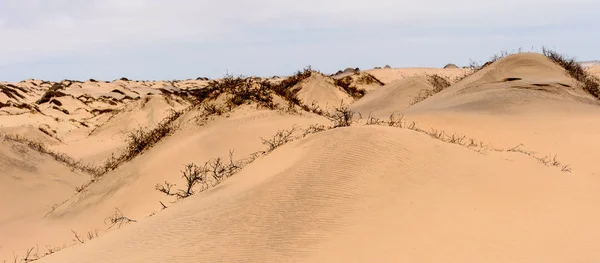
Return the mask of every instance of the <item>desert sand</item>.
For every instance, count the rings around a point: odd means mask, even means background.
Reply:
[[[475,71],[461,68],[389,68],[350,72],[331,76],[310,70],[288,78],[266,79],[261,78],[169,81],[101,80],[49,82],[28,79],[17,83],[0,82],[0,262],[270,262],[595,262],[600,260],[600,170],[595,162],[600,156],[600,100],[585,90],[582,83],[561,66],[540,53],[512,54]],[[186,196],[186,183],[182,175],[189,163],[205,169]],[[588,75],[600,77],[600,65],[586,65]],[[431,80],[434,74],[448,82],[442,88]]]

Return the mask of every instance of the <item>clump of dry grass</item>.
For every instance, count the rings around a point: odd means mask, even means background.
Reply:
[[[364,89],[360,89],[353,85],[353,80],[351,76],[346,76],[346,77],[338,79],[334,79],[334,84],[339,87],[341,88],[348,94],[352,97],[356,99],[360,99],[361,98],[365,95],[366,91]]]
[[[564,68],[569,76],[575,79],[580,83],[582,88],[587,92],[596,98],[600,100],[600,79],[592,75],[581,66],[581,64],[576,61],[575,58],[568,57],[565,55],[559,54],[558,52],[543,48],[542,51],[543,54],[555,63],[559,65]]]
[[[386,85],[374,76],[368,73],[362,73],[357,79],[357,83],[360,84],[373,84],[373,83],[377,84],[381,86]]]
[[[542,157],[537,156],[533,151],[529,151],[521,148],[525,146],[522,144],[520,144],[512,148],[504,150],[495,150],[497,151],[501,151],[514,152],[524,154],[533,158],[537,160],[546,166],[556,167],[560,169],[561,169],[562,172],[571,173],[571,169],[570,165],[563,164],[557,160],[557,154],[550,154],[546,156]]]

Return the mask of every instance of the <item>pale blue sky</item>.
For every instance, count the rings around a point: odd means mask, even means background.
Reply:
[[[347,67],[371,68],[388,64],[394,67],[441,67],[448,63],[468,64],[469,60],[483,61],[501,50],[539,50],[543,45],[583,60],[600,59],[600,34],[597,28],[600,24],[600,0],[513,0],[497,1],[475,0],[359,0],[313,0],[295,1],[273,0],[37,0],[0,0],[0,80],[15,81],[30,78],[51,80],[72,79],[90,79],[111,80],[124,77],[135,79],[184,79],[202,76],[220,77],[227,73],[264,76],[287,75],[307,65],[328,74]]]

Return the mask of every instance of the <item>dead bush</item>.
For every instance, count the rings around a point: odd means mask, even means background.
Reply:
[[[302,137],[306,137],[306,136],[324,131],[328,129],[326,126],[317,124],[312,124],[314,125],[310,125],[307,129],[304,130]]]
[[[186,198],[194,194],[193,187],[198,184],[206,185],[206,179],[204,171],[199,167],[193,163],[192,163],[185,166],[185,168],[182,172],[182,176],[185,180],[186,184],[186,188],[178,191],[175,195],[179,198]],[[170,185],[169,188],[170,190]]]
[[[343,127],[348,127],[350,126],[361,118],[356,119],[355,116],[356,113],[351,111],[348,106],[343,104],[343,100],[339,107],[333,109],[333,112],[331,112],[325,113],[325,117],[329,119],[329,120],[333,122],[334,128]]]
[[[117,208],[115,208],[115,210],[114,214],[110,216],[105,219],[105,224],[109,225],[108,229],[110,229],[116,225],[118,229],[119,228],[123,225],[125,225],[134,222],[138,222],[123,215],[123,213]]]
[[[372,116],[372,113],[370,113],[367,119],[366,125],[380,125],[384,123],[385,122],[376,117]]]
[[[600,80],[596,77],[592,75],[581,66],[575,59],[558,53],[558,52],[543,48],[542,53],[547,57],[555,63],[564,68],[569,76],[577,80],[580,84],[583,89],[590,94],[596,98],[600,100]]]
[[[163,184],[157,184],[155,187],[156,190],[165,194],[168,196],[174,196],[178,199],[183,199],[195,194],[197,190],[193,190],[197,185],[201,185],[200,193],[201,192],[209,188],[209,176],[213,181],[215,186],[227,178],[232,176],[241,170],[243,164],[240,162],[233,162],[233,151],[229,151],[229,162],[227,163],[220,158],[213,158],[205,162],[203,166],[198,166],[193,163],[186,165],[182,173],[182,177],[185,181],[186,187],[173,192],[173,188],[177,185],[166,182]],[[163,209],[165,207],[163,203]]]
[[[277,148],[293,140],[292,136],[296,129],[296,126],[293,126],[291,129],[287,130],[281,130],[276,133],[272,138],[268,139],[261,138],[263,145],[265,145],[268,147],[267,152],[271,152]]]
[[[439,74],[434,74],[430,75],[427,75],[427,79],[429,83],[433,86],[433,93],[437,93],[451,86],[451,82],[446,77],[438,75]]]

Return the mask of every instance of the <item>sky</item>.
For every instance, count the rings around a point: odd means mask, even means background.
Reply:
[[[407,67],[442,67],[447,64],[467,65],[471,60],[481,62],[501,51],[537,51],[547,47],[581,60],[600,60],[600,15],[600,0],[410,0],[309,0],[297,1],[275,0],[6,0],[0,0],[0,81],[18,81],[31,78],[48,80],[77,79],[113,80],[123,77],[141,80],[168,80],[204,77],[216,78],[228,74],[254,76],[288,75],[307,66],[325,73],[332,73],[348,67],[367,69],[378,66]]]

